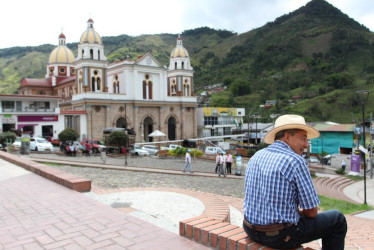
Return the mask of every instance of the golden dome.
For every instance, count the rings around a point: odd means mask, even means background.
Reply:
[[[56,63],[73,63],[75,59],[73,54],[71,50],[65,46],[64,45],[60,45],[52,51],[49,57],[49,64]]]
[[[176,46],[171,53],[171,57],[187,57],[188,59],[189,55],[189,54],[187,50],[183,47],[182,40],[180,36],[178,36],[177,40],[177,44]]]
[[[83,32],[80,39],[80,43],[98,44],[101,44],[101,39],[99,34],[94,30],[93,25],[94,21],[90,18],[87,22],[88,26],[87,25],[87,30]]]

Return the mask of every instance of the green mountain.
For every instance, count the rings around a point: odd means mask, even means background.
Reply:
[[[374,35],[369,29],[352,19],[324,0],[312,0],[308,4],[261,27],[242,34],[238,34],[223,30],[216,30],[205,27],[185,31],[181,34],[184,45],[190,53],[191,63],[195,70],[194,81],[198,94],[204,86],[217,83],[224,83],[229,90],[212,95],[210,105],[246,107],[248,113],[258,112],[270,122],[270,113],[300,113],[310,121],[327,120],[344,123],[349,123],[360,118],[361,107],[355,97],[355,91],[365,89],[374,92]],[[49,54],[56,45],[47,44],[34,47],[15,47],[0,50],[0,93],[14,93],[18,87],[22,77],[43,78],[46,72],[46,65]],[[169,65],[169,56],[176,43],[177,34],[159,34],[155,35],[102,37],[106,56],[111,63],[128,58],[134,59],[149,51],[163,64]],[[276,100],[277,104],[268,110],[259,107],[268,100]],[[365,113],[374,112],[374,98],[369,98]],[[76,55],[77,43],[71,43],[67,45]]]

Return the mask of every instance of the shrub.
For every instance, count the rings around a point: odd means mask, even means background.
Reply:
[[[79,133],[75,130],[71,128],[66,128],[58,134],[58,137],[61,142],[72,141],[76,141],[79,137]]]
[[[341,168],[339,169],[338,169],[334,172],[337,174],[339,174],[344,175],[345,171]]]
[[[180,147],[177,148],[172,150],[169,150],[169,154],[172,156],[184,156],[187,152],[188,148]],[[190,153],[191,157],[201,157],[203,154],[203,152],[199,150],[195,149],[190,149],[191,151]]]
[[[12,142],[10,143],[14,142],[17,136],[15,133],[11,132],[2,132],[4,133],[0,133],[0,145],[1,143],[4,147],[5,146],[7,142]]]
[[[128,135],[123,131],[115,131],[111,133],[107,139],[107,142],[110,144],[118,146],[118,148],[122,148],[120,147],[128,145],[127,144],[128,139]]]

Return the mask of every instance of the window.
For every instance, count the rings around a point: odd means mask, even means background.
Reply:
[[[29,104],[29,109],[50,109],[50,102],[44,102],[34,101],[30,101]]]
[[[64,124],[65,128],[71,128],[77,131],[80,131],[80,116],[78,116],[66,115],[64,118]]]
[[[14,109],[15,107],[14,101],[2,101],[2,106],[3,110],[6,109]]]
[[[119,84],[118,75],[115,75],[113,83],[113,93],[119,93]]]
[[[143,99],[153,99],[153,84],[151,80],[149,80],[150,76],[147,74],[146,73],[145,78],[147,80],[143,80],[142,84],[143,88]]]
[[[204,117],[204,125],[217,125],[218,123],[218,117]]]

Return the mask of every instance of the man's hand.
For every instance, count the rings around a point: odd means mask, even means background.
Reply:
[[[303,216],[310,218],[313,218],[317,216],[318,212],[318,208],[316,207],[315,207],[311,209],[299,209],[299,213],[302,217]]]

